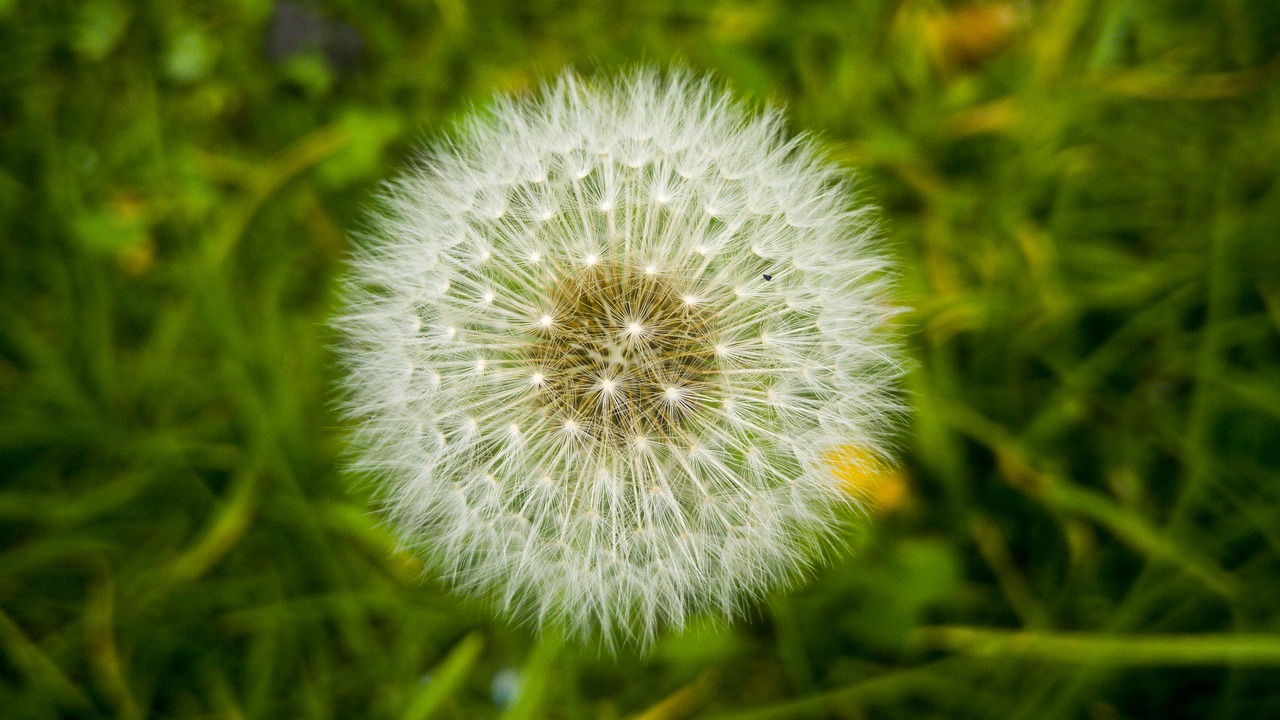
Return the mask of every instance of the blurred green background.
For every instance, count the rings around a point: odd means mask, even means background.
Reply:
[[[519,2],[305,0],[0,0],[0,718],[851,718],[997,717],[1006,720],[1280,716],[1280,10],[1272,0],[1069,0],[969,3],[936,0]],[[448,594],[396,547],[371,512],[364,480],[340,475],[341,423],[330,408],[334,370],[326,326],[345,252],[380,181],[392,176],[414,148],[497,91],[525,89],[571,64],[588,73],[640,62],[708,70],[748,97],[785,104],[795,129],[816,133],[840,161],[860,169],[865,196],[884,207],[889,243],[901,262],[913,408],[899,472],[880,478],[871,530],[860,551],[730,627],[701,627],[661,638],[650,655],[607,656],[532,635]]]

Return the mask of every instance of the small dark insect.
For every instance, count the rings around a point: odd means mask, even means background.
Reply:
[[[765,281],[771,281],[773,278],[773,276],[768,274],[763,274],[763,277]]]

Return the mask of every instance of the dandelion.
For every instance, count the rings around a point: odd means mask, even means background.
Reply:
[[[895,416],[893,342],[882,330],[892,311],[886,299],[887,260],[877,249],[873,209],[855,202],[845,171],[825,160],[810,139],[788,136],[776,110],[753,111],[704,79],[642,71],[591,83],[567,73],[529,98],[502,97],[386,188],[368,238],[354,258],[341,319],[346,411],[353,420],[357,468],[379,478],[385,513],[407,547],[425,556],[457,590],[487,597],[509,615],[606,642],[648,642],[661,627],[678,627],[698,614],[737,615],[769,591],[795,583],[836,545],[858,501],[829,463],[833,453],[855,446],[861,458],[883,458]]]

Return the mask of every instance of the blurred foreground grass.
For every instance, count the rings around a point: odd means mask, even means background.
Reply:
[[[11,718],[731,718],[996,717],[1005,718],[1280,717],[1280,13],[1269,0],[1079,0],[977,4],[875,0],[830,3],[570,2],[217,2],[0,0],[0,717]],[[521,89],[571,63],[585,70],[673,60],[714,72],[739,90],[788,105],[795,127],[821,134],[841,160],[862,169],[865,193],[883,206],[902,274],[915,366],[909,380],[914,410],[900,473],[880,483],[881,505],[861,550],[740,624],[665,637],[650,657],[609,657],[532,638],[443,593],[369,515],[366,489],[337,473],[340,431],[328,405],[332,367],[324,327],[342,254],[376,183],[392,174],[413,145],[498,89]]]

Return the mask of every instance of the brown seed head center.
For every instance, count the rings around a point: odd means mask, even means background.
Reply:
[[[642,445],[651,440],[666,439],[679,434],[698,410],[714,401],[716,364],[711,326],[705,306],[660,275],[615,265],[602,264],[560,280],[548,295],[548,312],[539,319],[528,352],[537,370],[537,402],[540,408],[570,429],[605,442]]]

